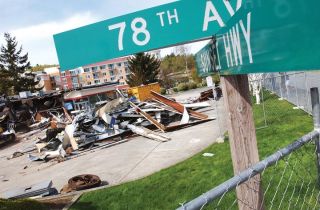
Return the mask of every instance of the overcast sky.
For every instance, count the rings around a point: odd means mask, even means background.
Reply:
[[[15,36],[20,45],[23,45],[24,52],[29,52],[29,59],[33,65],[40,64],[57,64],[58,62],[53,40],[53,34],[61,32],[103,20],[137,11],[175,1],[173,0],[103,0],[16,0],[0,0],[0,31],[1,35],[0,40],[0,44],[4,43],[3,33],[8,32]],[[195,53],[206,44],[202,42],[190,45],[191,52]],[[161,55],[172,53],[173,48],[162,50]]]

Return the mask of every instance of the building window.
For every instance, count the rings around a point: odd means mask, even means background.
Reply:
[[[72,76],[76,76],[77,75],[77,71],[70,71],[70,75]]]
[[[91,85],[91,82],[87,82],[87,85]]]
[[[112,69],[110,72],[110,76],[114,76],[114,71]]]
[[[61,72],[61,76],[64,77],[65,77],[65,72]]]
[[[87,75],[87,78],[90,79],[92,77],[89,75]]]
[[[90,72],[90,68],[84,68],[84,72]]]
[[[109,64],[108,67],[110,69],[114,69],[114,64]]]
[[[128,67],[128,62],[126,62],[128,61],[124,62],[124,66],[127,67]]]
[[[97,73],[93,73],[94,80],[95,79],[99,79],[99,74]]]
[[[99,69],[96,67],[92,67],[92,71],[97,71]]]
[[[100,82],[100,80],[95,80],[94,82],[95,84],[99,84]]]
[[[119,79],[123,79],[123,76],[120,76]]]
[[[73,77],[71,78],[72,82],[73,83],[78,83],[78,78],[77,77]]]
[[[107,83],[109,81],[106,79],[104,79],[104,82]]]
[[[101,65],[100,68],[101,70],[106,69],[106,65]]]
[[[120,67],[122,66],[122,63],[117,63],[117,66]]]
[[[104,76],[108,75],[104,72],[103,75]]]
[[[113,81],[115,80],[115,77],[111,77],[110,80]]]

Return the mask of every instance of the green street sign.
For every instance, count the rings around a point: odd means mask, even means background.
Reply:
[[[126,15],[110,19],[58,34],[54,35],[54,40],[61,70],[73,69],[80,66],[114,58],[152,50],[209,38],[218,32],[241,7],[243,0],[183,0],[152,8]]]
[[[305,1],[303,0],[268,0],[264,1],[260,0],[244,0],[243,5],[226,25],[228,26],[220,30],[216,37],[217,40],[216,45],[217,49],[216,54],[216,67],[223,75],[234,74],[243,74],[263,72],[282,72],[302,70],[318,70],[320,67],[320,27],[319,23],[320,17],[320,1],[314,0]]]
[[[213,46],[212,41],[210,41],[209,44],[208,44],[195,54],[194,58],[195,58],[196,67],[198,76],[201,77],[206,77],[210,75],[214,72],[214,64],[213,66],[214,60],[213,58],[214,54],[214,48],[213,50],[214,44]]]

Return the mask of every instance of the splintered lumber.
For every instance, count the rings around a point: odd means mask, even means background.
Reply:
[[[157,100],[162,102],[163,103],[173,108],[182,114],[184,113],[184,109],[185,107],[181,104],[172,100],[169,99],[153,91],[151,91],[151,95]],[[189,109],[189,114],[193,117],[202,120],[208,119],[208,116],[204,114],[200,113],[190,110]]]
[[[160,133],[155,132],[144,127],[132,125],[130,124],[127,126],[132,132],[145,137],[151,139],[156,140],[154,141],[165,142],[171,140],[170,138],[159,134]]]
[[[134,103],[130,102],[129,102],[130,104],[135,110],[138,114],[140,114],[150,122],[153,124],[162,131],[164,132],[166,129],[166,127],[162,124],[160,123],[151,116],[145,112],[143,111],[137,106]]]

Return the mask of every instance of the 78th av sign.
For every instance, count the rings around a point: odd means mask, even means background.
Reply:
[[[130,14],[96,23],[69,31],[54,35],[54,39],[60,65],[62,70],[72,69],[80,66],[92,63],[145,51],[162,48],[170,46],[209,38],[214,34],[227,25],[228,20],[241,8],[242,0],[227,1],[225,0],[208,1],[190,0],[183,0]]]

